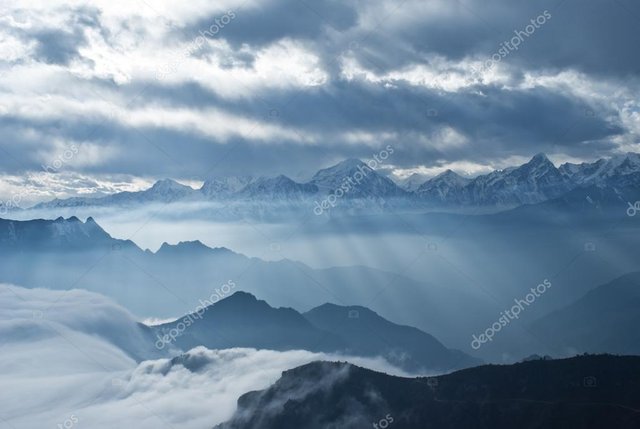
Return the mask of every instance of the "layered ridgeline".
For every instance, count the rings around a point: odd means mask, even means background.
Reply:
[[[444,225],[435,215],[425,217],[424,229],[441,227],[443,235],[464,225],[459,233],[467,237],[462,255],[474,256],[454,259],[446,246],[412,255],[403,261],[420,260],[412,277],[360,266],[313,269],[299,262],[284,260],[273,262],[245,256],[224,248],[211,248],[197,241],[163,245],[156,253],[143,250],[130,241],[113,238],[91,218],[84,222],[76,218],[26,221],[0,220],[0,282],[65,290],[86,289],[109,296],[140,317],[168,318],[190,313],[203,303],[216,301],[227,296],[218,291],[231,280],[236,284],[234,291],[245,291],[260,297],[276,307],[290,307],[306,312],[322,303],[332,302],[344,307],[364,304],[383,318],[430,333],[449,346],[489,360],[516,360],[541,350],[556,356],[572,352],[625,350],[587,347],[585,343],[575,343],[575,349],[561,351],[556,347],[562,340],[529,328],[530,323],[550,312],[575,301],[597,285],[639,269],[636,256],[640,250],[640,243],[637,239],[638,222],[621,211],[624,222],[615,225],[605,222],[578,230],[588,211],[582,209],[557,227],[558,219],[541,217],[506,212],[487,216],[468,217],[461,220],[449,214]],[[544,278],[548,278],[554,286],[490,342],[477,351],[471,349],[472,336],[492,325],[504,310],[508,309]],[[333,330],[315,316],[333,312],[328,306],[309,314],[309,320],[325,331]],[[346,326],[339,326],[340,333],[358,339],[360,332],[347,330]],[[544,212],[546,203],[525,207],[534,212]],[[620,324],[606,325],[601,327],[614,335]],[[553,328],[554,334],[562,334],[564,323]],[[632,303],[624,294],[621,300]],[[454,231],[451,240],[459,240]]]
[[[603,355],[575,357],[571,359],[530,361],[508,366],[483,366],[432,378],[401,378],[375,372],[344,363],[316,362],[284,372],[280,380],[266,390],[247,393],[238,399],[238,409],[232,420],[215,427],[219,429],[319,429],[330,428],[353,429],[369,427],[407,429],[456,429],[479,428],[505,429],[514,427],[599,429],[611,427],[628,429],[640,427],[640,357],[621,357]]]
[[[206,180],[200,189],[194,189],[169,179],[161,180],[145,191],[124,192],[102,197],[78,197],[54,200],[36,205],[33,209],[47,209],[97,207],[128,207],[150,203],[201,202],[225,203],[226,211],[212,212],[215,216],[242,217],[268,216],[264,206],[280,209],[280,216],[289,211],[316,209],[316,213],[322,214],[331,211],[350,211],[362,209],[379,211],[405,209],[409,210],[431,208],[480,207],[499,209],[543,202],[560,197],[577,188],[589,187],[606,188],[615,195],[615,191],[640,186],[640,154],[630,153],[590,163],[576,164],[567,163],[557,167],[543,154],[536,155],[527,163],[471,178],[465,178],[450,170],[420,183],[417,176],[395,182],[377,170],[372,169],[365,163],[356,159],[349,159],[319,171],[307,182],[299,183],[283,175],[275,177],[219,177]]]
[[[640,333],[637,328],[640,324],[640,271],[623,276],[592,290],[573,303],[554,312],[534,322],[531,329],[555,346],[548,351],[557,355],[570,355],[579,352],[629,354],[640,355]]]
[[[74,426],[72,420],[80,427],[105,429],[134,427],[138,429],[157,429],[160,422],[170,422],[171,428],[192,429],[209,428],[230,418],[235,410],[238,397],[248,391],[266,388],[277,380],[283,371],[320,360],[347,359],[351,362],[379,371],[401,374],[405,373],[381,359],[345,357],[337,354],[315,353],[303,350],[281,351],[247,348],[219,349],[211,350],[201,346],[179,354],[175,349],[157,348],[155,332],[138,322],[134,316],[104,296],[82,290],[60,291],[45,289],[30,289],[0,284],[0,387],[1,419],[3,428],[57,428]]]
[[[336,353],[347,356],[368,357],[381,357],[391,364],[408,372],[419,373],[451,370],[476,365],[481,362],[457,350],[450,350],[432,336],[415,328],[393,324],[367,308],[354,306],[350,307],[326,304],[302,314],[290,308],[275,308],[245,292],[237,292],[229,297],[207,307],[199,307],[196,311],[173,322],[154,327],[158,339],[157,346],[162,349],[176,346],[186,351],[198,346],[204,346],[210,349],[223,349],[241,347],[282,351],[293,350],[305,350],[316,352]]]
[[[487,323],[493,314],[484,315],[478,308],[491,308],[487,298],[477,293],[425,284],[400,275],[361,266],[313,269],[301,263],[289,260],[267,261],[242,255],[225,248],[210,248],[198,241],[164,244],[156,253],[141,249],[131,241],[113,238],[90,217],[84,222],[74,217],[68,219],[22,221],[0,220],[0,281],[32,288],[41,287],[65,290],[79,288],[94,291],[110,297],[140,317],[167,318],[189,313],[204,302],[213,302],[225,297],[220,288],[232,281],[237,285],[234,291],[242,290],[259,296],[275,306],[292,307],[304,312],[322,303],[331,302],[346,306],[370,302],[373,295],[381,298],[371,305],[381,316],[420,328],[437,336],[459,332],[467,338],[469,327]],[[448,319],[445,315],[458,310],[470,317]]]

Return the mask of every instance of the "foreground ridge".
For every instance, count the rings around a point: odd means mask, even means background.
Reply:
[[[300,428],[317,429],[331,427],[348,429],[366,427],[390,427],[402,429],[416,429],[511,428],[521,426],[540,428],[637,428],[640,424],[640,357],[626,357],[607,355],[585,355],[563,360],[534,360],[511,365],[486,365],[432,378],[401,378],[375,372],[344,363],[316,362],[284,372],[280,380],[266,390],[247,393],[239,399],[237,412],[231,420],[216,429],[276,429]]]

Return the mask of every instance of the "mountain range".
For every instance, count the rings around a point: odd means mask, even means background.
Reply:
[[[284,351],[291,350],[306,350],[315,352],[338,353],[347,356],[372,357],[382,357],[393,365],[408,372],[421,373],[436,371],[447,371],[477,365],[480,361],[460,351],[448,349],[434,337],[418,329],[389,322],[371,310],[360,306],[341,306],[333,304],[325,304],[302,314],[290,308],[275,308],[245,292],[236,292],[230,296],[175,321],[153,327],[158,338],[166,338],[185,351],[202,345],[210,349],[223,349],[239,347]],[[188,320],[190,325],[185,329],[179,328]],[[174,339],[169,335],[180,332]]]
[[[363,266],[350,266],[316,269],[292,260],[269,261],[245,256],[223,247],[211,248],[198,241],[163,244],[157,252],[141,249],[132,241],[113,238],[90,217],[84,222],[75,217],[65,219],[20,221],[0,219],[0,282],[17,284],[30,288],[44,287],[58,289],[82,288],[108,296],[140,317],[167,318],[189,313],[217,289],[231,280],[238,284],[238,289],[262,297],[272,304],[307,311],[322,303],[331,302],[344,306],[366,304],[383,317],[421,328],[437,336],[443,334],[450,338],[451,332],[469,333],[469,324],[485,324],[491,316],[478,308],[492,308],[490,302],[481,292],[425,283],[397,274]],[[447,320],[444,314],[458,310],[469,316]],[[330,332],[329,326],[322,327]]]
[[[560,429],[567,428],[597,429],[611,427],[628,429],[640,427],[640,397],[637,393],[640,382],[640,357],[624,357],[608,355],[592,355],[560,360],[532,360],[512,365],[489,365],[462,370],[451,374],[428,378],[402,378],[375,372],[345,363],[316,362],[286,371],[278,381],[266,390],[249,392],[239,398],[237,412],[228,422],[218,425],[216,429],[322,429],[327,428],[354,429],[366,427],[408,429],[456,429],[479,428],[503,429],[515,427]]]
[[[170,179],[164,179],[157,182],[149,189],[136,192],[124,192],[102,197],[75,197],[36,204],[32,209],[44,209],[111,206],[126,206],[149,203],[221,201],[249,204],[279,203],[307,205],[333,194],[342,200],[337,210],[346,210],[364,206],[369,209],[383,205],[393,208],[417,209],[454,207],[459,206],[506,208],[527,204],[534,204],[557,198],[576,188],[591,186],[613,188],[639,187],[640,183],[640,154],[630,153],[589,163],[576,164],[566,163],[557,167],[541,152],[523,165],[499,170],[472,178],[463,177],[449,170],[420,184],[415,176],[410,180],[395,182],[378,171],[373,170],[360,160],[348,159],[328,168],[318,171],[308,182],[299,183],[283,175],[275,177],[228,177],[206,180],[200,189],[194,189]]]
[[[593,193],[593,205],[577,194],[575,199],[550,201],[490,215],[474,216],[431,214],[420,216],[422,228],[430,234],[429,228],[451,234],[452,240],[467,239],[464,251],[475,256],[457,263],[473,278],[450,268],[445,248],[426,252],[415,272],[394,273],[362,266],[347,266],[318,269],[291,260],[269,261],[245,256],[223,247],[211,248],[198,241],[163,244],[157,252],[140,249],[133,241],[113,238],[90,217],[84,222],[75,217],[65,219],[20,221],[0,219],[0,281],[32,288],[44,287],[62,290],[82,288],[111,297],[138,316],[167,318],[190,313],[217,288],[233,279],[239,290],[259,296],[275,306],[297,308],[318,329],[348,338],[362,354],[370,345],[356,343],[363,334],[352,320],[332,326],[345,307],[364,304],[383,318],[428,332],[451,347],[467,351],[486,360],[502,359],[506,352],[516,359],[539,351],[562,357],[572,352],[633,350],[634,337],[628,335],[636,307],[631,288],[601,288],[613,294],[610,300],[599,298],[594,303],[621,302],[619,318],[590,329],[589,313],[611,315],[612,311],[591,306],[585,311],[573,305],[592,289],[622,275],[639,270],[635,256],[639,250],[637,221],[620,210],[618,224],[592,220],[583,225],[584,219],[596,219],[598,196]],[[518,323],[505,330],[477,353],[469,348],[471,334],[480,332],[495,322],[496,316],[546,276],[554,285],[551,291],[522,314]],[[555,310],[568,321],[547,323],[547,330],[525,329],[529,324]],[[600,235],[596,251],[585,250],[585,241]],[[573,216],[563,219],[553,207],[569,207]],[[393,348],[377,343],[376,348],[389,350],[388,356],[393,356]],[[513,241],[527,243],[515,253]],[[573,333],[585,328],[584,340]],[[331,301],[339,306],[315,307]],[[401,336],[391,331],[381,338]],[[568,344],[570,348],[556,349],[557,344]],[[363,310],[361,320],[368,319],[368,312]],[[314,315],[334,314],[324,319]],[[382,334],[388,327],[376,327]],[[575,229],[568,237],[567,228]]]
[[[637,329],[640,324],[640,272],[628,274],[595,288],[576,301],[539,319],[532,324],[532,330],[547,340],[556,347],[547,351],[556,355],[571,355],[579,352],[598,353],[611,353],[631,355],[640,355],[640,334]]]

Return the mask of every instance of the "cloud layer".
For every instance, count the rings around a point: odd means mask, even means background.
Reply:
[[[95,428],[132,427],[143,429],[172,428],[201,429],[208,428],[229,418],[235,410],[237,398],[248,391],[266,388],[278,379],[282,371],[317,360],[347,360],[361,366],[400,375],[406,375],[380,359],[363,359],[312,353],[304,351],[278,352],[248,349],[212,350],[197,348],[173,360],[159,356],[151,342],[147,343],[136,321],[124,310],[102,296],[81,290],[55,291],[0,285],[0,336],[3,340],[0,350],[0,400],[3,406],[0,412],[0,426],[30,429],[70,425]],[[131,356],[138,353],[150,359],[138,364]]]
[[[6,177],[35,177],[44,183],[69,182],[69,191],[52,188],[47,195],[78,194],[73,181],[60,173],[106,183],[125,182],[134,186],[165,175],[184,180],[201,180],[211,175],[285,173],[298,179],[308,177],[312,171],[344,157],[367,157],[388,143],[398,148],[390,167],[404,171],[466,165],[468,172],[507,165],[509,159],[525,158],[543,150],[557,160],[578,160],[638,149],[639,114],[638,99],[640,61],[635,53],[640,6],[631,0],[604,1],[552,0],[518,4],[506,0],[354,1],[229,0],[215,3],[196,1],[186,6],[165,1],[136,3],[99,0],[49,1],[30,0],[18,3],[2,2],[7,12],[0,21],[0,132],[2,137],[0,168]]]

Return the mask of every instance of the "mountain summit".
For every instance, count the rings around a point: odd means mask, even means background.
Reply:
[[[238,291],[190,315],[171,323],[155,327],[160,338],[177,329],[178,324],[187,319],[194,321],[188,329],[174,341],[184,351],[200,345],[213,349],[244,347],[278,350],[306,350],[364,357],[382,357],[395,366],[410,371],[448,370],[471,366],[481,362],[461,352],[448,349],[432,336],[415,328],[393,324],[365,307],[344,307],[327,303],[302,314],[290,308],[274,308],[249,293]]]
[[[350,158],[316,172],[308,183],[299,183],[284,175],[273,177],[233,177],[212,179],[205,182],[201,189],[195,190],[170,179],[159,180],[149,189],[136,192],[123,192],[103,197],[77,197],[38,204],[33,209],[71,208],[101,206],[113,206],[126,207],[154,202],[166,203],[184,201],[214,202],[221,201],[243,204],[242,208],[236,208],[218,214],[224,218],[270,212],[268,204],[274,202],[285,205],[288,211],[310,210],[307,205],[333,194],[340,196],[344,210],[356,209],[369,210],[390,207],[415,210],[437,207],[479,206],[499,209],[539,203],[557,198],[579,187],[592,186],[620,189],[640,186],[640,154],[630,153],[590,163],[576,164],[567,163],[557,168],[544,153],[538,153],[527,162],[519,166],[498,170],[469,179],[449,170],[420,184],[415,175],[401,187],[380,172],[372,169],[360,159]]]
[[[391,180],[372,169],[365,163],[358,159],[351,158],[330,167],[320,170],[314,175],[309,183],[316,185],[324,193],[331,194],[341,189],[344,191],[344,196],[350,198],[393,198],[405,196],[408,194]]]

